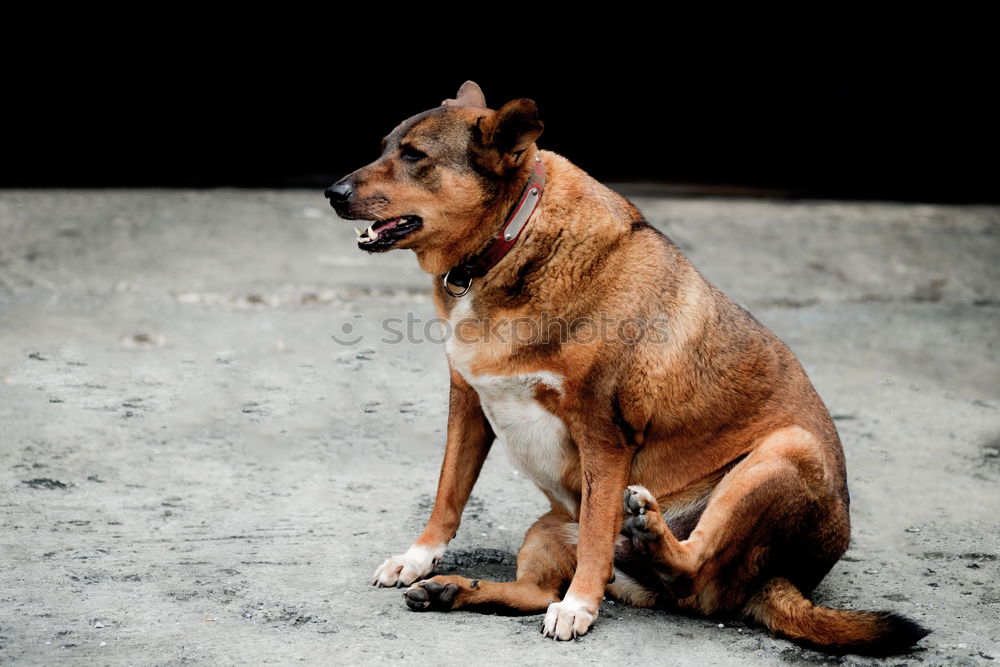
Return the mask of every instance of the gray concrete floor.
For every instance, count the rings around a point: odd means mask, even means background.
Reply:
[[[396,590],[371,589],[368,578],[381,560],[406,548],[428,515],[443,443],[447,380],[443,346],[426,340],[398,343],[382,329],[382,317],[417,317],[416,338],[432,314],[427,277],[407,251],[369,257],[356,249],[349,225],[336,221],[318,192],[219,191],[0,191],[0,662],[23,664],[277,663],[340,664],[392,662],[762,664],[781,662],[868,664],[870,659],[823,657],[751,627],[605,604],[592,635],[559,645],[538,636],[540,618],[410,613]],[[837,420],[846,448],[853,501],[854,543],[817,592],[817,600],[842,608],[897,610],[935,629],[918,650],[892,664],[985,664],[1000,657],[1000,208],[639,198],[640,209],[683,248],[705,274],[784,338],[800,358]],[[496,450],[487,465],[443,570],[507,578],[524,529],[544,510],[543,498]],[[351,347],[333,341],[346,322],[364,339]]]

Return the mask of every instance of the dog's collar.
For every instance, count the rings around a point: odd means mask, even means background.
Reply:
[[[513,246],[537,207],[545,184],[545,170],[540,158],[535,156],[531,174],[519,198],[512,208],[500,232],[485,249],[466,262],[450,269],[442,278],[444,288],[448,294],[456,298],[464,296],[471,287],[473,278],[482,277],[500,261]]]

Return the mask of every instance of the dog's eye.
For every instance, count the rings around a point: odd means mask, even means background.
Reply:
[[[409,146],[401,147],[400,155],[401,159],[407,162],[417,162],[422,159],[427,157],[426,153]]]

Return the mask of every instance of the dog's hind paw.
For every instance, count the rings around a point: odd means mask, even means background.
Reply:
[[[665,526],[657,501],[649,491],[642,486],[634,485],[626,488],[624,494],[624,505],[625,519],[622,532],[630,535],[634,541],[645,541],[658,539]]]
[[[405,591],[403,595],[405,602],[411,611],[448,611],[454,606],[456,594],[461,590],[456,583],[441,583],[432,579],[418,582]]]

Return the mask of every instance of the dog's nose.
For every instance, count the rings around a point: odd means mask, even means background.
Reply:
[[[343,204],[349,201],[354,192],[352,186],[346,182],[339,182],[326,189],[325,196],[334,204]]]

